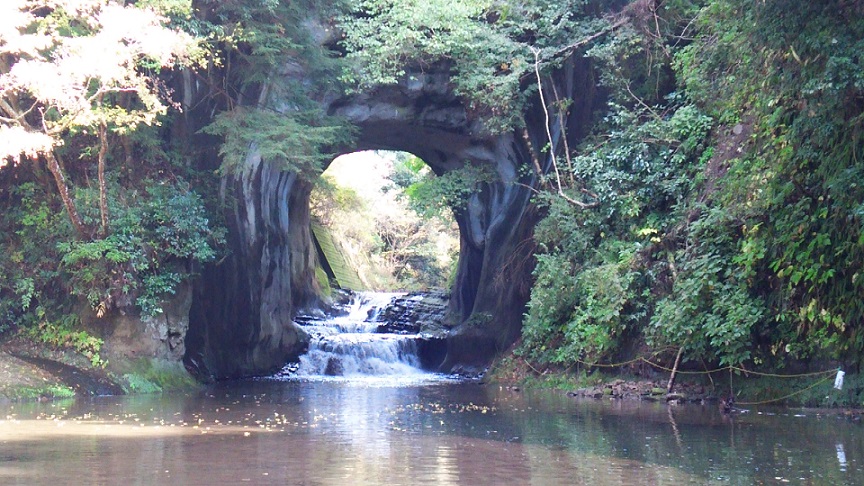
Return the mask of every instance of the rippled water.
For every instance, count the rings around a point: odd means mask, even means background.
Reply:
[[[429,375],[419,381],[380,379],[325,381],[262,380],[218,385],[194,395],[138,397],[106,397],[63,402],[0,405],[0,484],[291,484],[314,485],[397,484],[475,485],[526,484],[778,484],[861,484],[864,480],[864,431],[861,424],[844,418],[781,411],[771,415],[755,411],[729,419],[710,407],[625,402],[583,401],[555,394],[521,393],[486,385],[440,381]]]

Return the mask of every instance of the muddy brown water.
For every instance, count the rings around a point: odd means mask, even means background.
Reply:
[[[864,426],[849,419],[792,410],[755,410],[729,418],[712,407],[576,399],[553,393],[515,392],[502,387],[415,376],[408,379],[261,380],[218,384],[198,393],[183,395],[84,398],[53,403],[0,404],[0,484],[211,485],[217,484],[380,485],[729,484],[864,484]]]

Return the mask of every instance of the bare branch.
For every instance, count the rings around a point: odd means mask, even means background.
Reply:
[[[576,182],[570,152],[569,145],[566,134],[563,131],[565,127],[565,123],[563,111],[561,108],[561,102],[554,82],[552,84],[553,94],[555,98],[555,101],[558,106],[557,114],[562,133],[562,138],[564,145],[564,150],[565,158],[567,163],[569,176],[571,184],[575,186]]]
[[[79,237],[86,237],[86,229],[77,210],[77,208],[71,196],[69,189],[68,184],[57,156],[54,152],[48,152],[44,154],[47,163],[47,167],[54,177],[59,194],[63,202],[72,223]]]
[[[630,96],[646,109],[647,109],[654,118],[658,120],[662,120],[662,117],[653,109],[648,105],[640,98],[632,92],[629,83],[626,83],[625,86],[626,90]]]
[[[558,57],[564,54],[569,54],[573,51],[582,47],[610,32],[615,30],[626,24],[629,20],[625,17],[623,17],[603,29],[593,34],[578,41],[558,49],[552,53],[549,57],[554,58]],[[531,49],[535,56],[535,62],[539,54],[539,50],[537,53],[537,48],[531,47]],[[527,73],[519,78],[524,80],[528,75]]]
[[[557,50],[553,53],[552,57],[556,57],[562,54],[571,52],[582,47],[606,34],[615,30],[627,23],[628,21],[627,17],[622,17],[614,23],[592,35]]]
[[[550,160],[554,170],[558,195],[568,202],[583,209],[597,206],[597,203],[586,203],[573,199],[564,192],[556,159],[554,147],[554,140],[551,133],[549,112],[546,103],[544,92],[542,86],[542,80],[539,69],[540,60],[539,58],[540,50],[536,48],[532,47],[532,51],[535,57],[534,69],[538,84],[538,91],[543,109],[545,120],[544,126],[550,146]]]
[[[523,187],[527,189],[528,189],[536,194],[541,194],[541,191],[537,189],[537,188],[527,184],[516,182],[512,183],[517,186]]]
[[[9,103],[6,99],[0,97],[0,109],[11,119],[17,122],[19,121],[19,114]]]

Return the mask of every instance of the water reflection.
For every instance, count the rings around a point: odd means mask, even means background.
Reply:
[[[864,432],[859,424],[832,417],[759,414],[757,410],[731,419],[710,408],[629,402],[578,401],[558,395],[532,395],[473,384],[421,384],[387,387],[386,383],[256,381],[217,386],[190,396],[124,397],[0,406],[0,461],[0,484],[228,484],[232,483],[329,485],[334,484],[712,484],[740,484],[792,482],[851,484],[863,482]]]

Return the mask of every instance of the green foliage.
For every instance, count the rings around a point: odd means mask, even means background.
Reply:
[[[327,27],[311,22],[316,14],[323,19],[335,14],[341,7],[341,2],[332,2],[326,5],[314,0],[283,2],[264,0],[221,2],[206,0],[201,2],[202,16],[191,28],[205,33],[215,49],[222,56],[213,63],[224,65],[226,81],[239,96],[232,96],[225,92],[227,109],[215,116],[211,124],[203,129],[204,133],[221,136],[225,140],[219,152],[223,159],[221,170],[227,172],[242,171],[247,158],[259,156],[278,165],[281,169],[294,172],[311,181],[321,173],[323,165],[333,158],[332,148],[347,143],[353,138],[353,128],[344,119],[323,113],[321,99],[342,90],[335,81],[342,62],[320,42],[320,33]],[[244,100],[245,95],[257,100],[254,107]],[[303,77],[292,71],[298,66],[302,66]]]
[[[224,230],[211,224],[200,196],[179,181],[172,184],[148,181],[143,191],[127,191],[124,198],[112,198],[110,234],[106,237],[86,240],[72,239],[70,225],[62,212],[57,210],[58,201],[32,183],[27,182],[0,192],[0,196],[11,202],[3,218],[4,226],[10,229],[0,240],[3,249],[0,266],[7,278],[0,283],[5,327],[33,326],[52,317],[67,304],[68,294],[83,297],[100,315],[114,307],[126,311],[136,305],[145,316],[161,313],[159,306],[165,295],[172,293],[185,274],[177,265],[187,260],[210,261],[216,257],[216,248],[224,242]],[[79,191],[78,200],[92,202],[86,206],[95,209],[96,191]]]
[[[124,382],[123,387],[127,393],[142,394],[162,393],[162,388],[148,379],[136,374],[123,374],[122,378]]]
[[[327,227],[327,236],[321,235],[319,241],[326,252],[334,253],[327,241],[331,237],[341,256],[332,256],[337,260],[344,258],[356,269],[359,278],[367,288],[387,290],[441,288],[447,285],[448,278],[456,261],[458,246],[457,228],[449,212],[441,212],[434,217],[424,218],[414,211],[403,189],[427,180],[431,172],[422,160],[410,154],[386,152],[354,154],[338,158],[316,183],[310,199],[312,215],[316,222]],[[329,261],[337,275],[343,271],[339,262]]]
[[[630,327],[637,323],[640,315],[634,307],[638,288],[637,282],[638,274],[632,271],[634,255],[631,248],[623,248],[619,242],[611,242],[594,264],[578,268],[565,252],[539,255],[535,274],[536,278],[524,323],[521,354],[536,360],[567,365],[575,361],[598,362],[614,354]]]
[[[441,220],[432,221],[422,219],[408,209],[408,216],[402,219],[378,218],[374,229],[381,244],[374,251],[381,254],[392,268],[393,275],[402,288],[442,288],[446,284],[449,267],[442,263],[448,260],[456,262],[455,255],[440,247],[441,239],[446,237],[453,231],[453,227],[444,227]]]
[[[643,113],[641,118],[624,107],[613,105],[613,112],[598,131],[608,140],[601,148],[573,157],[573,169],[587,189],[597,195],[598,207],[589,210],[579,209],[553,195],[545,195],[537,200],[548,206],[548,214],[536,229],[535,237],[541,249],[523,334],[523,352],[538,360],[566,364],[578,360],[596,362],[613,357],[625,337],[636,335],[645,319],[651,293],[643,286],[656,277],[654,267],[644,267],[644,253],[657,244],[675,222],[668,211],[682,201],[692,188],[692,172],[697,165],[709,124],[691,105],[674,110],[666,121]]]
[[[574,48],[567,47],[574,41],[595,33],[608,24],[589,13],[593,3],[580,0],[557,2],[538,0],[516,3],[504,3],[485,0],[434,1],[360,0],[352,5],[353,10],[340,18],[339,25],[346,35],[343,40],[349,64],[342,78],[351,84],[366,88],[377,85],[395,83],[425,70],[430,66],[444,66],[450,70],[455,91],[467,101],[470,115],[484,122],[486,129],[494,133],[504,131],[524,123],[522,116],[535,89],[523,82],[533,72],[534,60],[533,48],[541,49],[544,68],[557,66]]]
[[[86,1],[82,2],[57,1],[27,2],[20,0],[8,0],[2,14],[10,20],[3,32],[4,42],[0,46],[0,75],[2,116],[0,123],[0,167],[8,160],[14,163],[25,157],[34,161],[40,155],[51,157],[55,149],[100,126],[111,126],[112,131],[125,134],[141,125],[157,124],[170,105],[158,76],[159,71],[177,66],[192,66],[196,57],[196,40],[187,34],[167,27],[164,19],[151,9],[111,2]],[[104,45],[114,45],[114,50],[106,51]],[[119,24],[126,25],[124,29],[112,28]]]
[[[472,37],[478,35],[482,29],[482,24],[473,20],[481,17],[490,3],[481,0],[408,2],[371,0],[361,0],[355,4],[356,13],[342,19],[341,26],[346,32],[345,44],[354,57],[364,62],[359,68],[364,76],[362,80],[368,85],[395,83],[405,72],[406,64],[416,59],[426,64],[433,63],[443,56],[450,54],[455,49],[464,49]]]
[[[46,299],[51,298],[55,292],[59,271],[57,263],[61,257],[55,248],[41,243],[55,241],[59,238],[70,238],[72,233],[70,224],[51,196],[32,182],[23,182],[10,187],[0,188],[0,199],[6,202],[1,221],[6,229],[0,237],[0,272],[4,277],[0,282],[0,315],[3,319],[0,330],[5,331],[33,321],[37,318],[36,314],[44,315]]]
[[[159,304],[165,294],[172,294],[183,276],[171,270],[170,263],[189,259],[204,262],[214,259],[216,255],[214,247],[224,242],[224,230],[212,229],[201,200],[197,193],[179,186],[150,183],[145,191],[129,195],[128,205],[113,208],[112,233],[105,238],[88,241],[66,241],[58,243],[57,247],[61,256],[62,268],[69,276],[67,284],[71,293],[85,298],[95,310],[101,305],[103,313],[113,307],[123,308],[136,304],[144,316],[162,313]]]
[[[406,190],[413,185],[421,182],[432,177],[431,170],[422,159],[407,153],[400,152],[398,157],[394,160],[392,170],[388,177],[392,182],[395,189]]]
[[[564,343],[559,349],[557,359],[566,362],[573,356],[581,356],[590,361],[606,356],[615,351],[632,315],[628,315],[627,306],[633,298],[632,285],[636,275],[629,271],[633,256],[625,253],[617,263],[610,263],[589,268],[579,274],[576,280],[575,296],[577,301],[563,333]]]
[[[300,79],[287,79],[287,88],[302,92],[309,89],[332,89],[341,63],[319,41],[320,30],[327,27],[310,25],[316,18],[326,19],[335,15],[344,8],[343,1],[325,2],[314,0],[297,0],[289,2],[270,0],[200,0],[195,3],[199,14],[188,22],[186,29],[210,41],[214,52],[214,66],[227,68],[227,81],[240,92],[244,92],[248,87],[267,82],[275,75],[284,72],[287,63],[301,63],[310,78],[320,82],[312,84]],[[294,101],[305,101],[301,95]]]
[[[407,153],[399,153],[402,155],[394,160],[392,170],[387,177],[392,182],[392,186],[385,187],[385,191],[396,190],[398,198],[407,200],[409,208],[425,220],[448,224],[452,213],[464,210],[470,198],[480,193],[484,184],[493,182],[497,179],[492,169],[486,166],[478,166],[467,164],[461,168],[450,171],[440,176],[436,176],[425,162],[418,157]]]
[[[404,191],[411,207],[419,214],[427,219],[441,215],[445,211],[451,210],[455,212],[459,212],[465,209],[470,198],[482,190],[482,186],[495,180],[495,175],[488,166],[466,164],[461,168],[450,171],[440,176],[425,178],[411,184]]]
[[[122,386],[127,393],[147,394],[174,391],[187,391],[197,388],[198,384],[180,363],[172,363],[149,359],[142,359],[132,363],[130,372],[122,375]]]
[[[169,296],[175,294],[177,286],[182,280],[183,276],[178,273],[163,270],[156,273],[144,274],[141,283],[141,291],[135,301],[143,316],[155,316],[162,313],[161,303]]]
[[[864,28],[859,6],[837,2],[803,2],[781,1],[753,5],[746,2],[727,0],[708,5],[697,18],[701,39],[681,52],[677,59],[687,91],[722,120],[751,127],[754,144],[747,155],[731,161],[722,203],[743,228],[759,228],[748,233],[738,252],[723,254],[753,276],[747,288],[765,296],[773,317],[765,349],[771,356],[846,358],[860,360],[864,345],[864,332],[858,324],[864,316],[861,275],[863,262],[861,201],[864,196],[860,155],[864,149],[862,130],[864,79],[860,55]],[[719,92],[730,94],[721,98],[712,95]]]
[[[492,321],[493,317],[490,313],[486,312],[473,312],[466,321],[464,325],[470,327],[482,327],[488,325]]]
[[[86,357],[94,367],[105,367],[108,363],[102,359],[99,353],[103,344],[103,340],[93,336],[80,328],[80,319],[74,315],[64,315],[55,322],[43,319],[35,326],[27,327],[22,330],[22,335],[34,341],[43,343],[58,349],[70,349]]]
[[[685,359],[702,359],[715,363],[783,366],[786,359],[839,359],[860,363],[864,346],[862,290],[864,172],[861,168],[864,77],[860,56],[864,26],[857,3],[821,2],[667,1],[653,26],[646,29],[635,13],[628,25],[588,51],[599,68],[599,83],[609,91],[608,113],[572,157],[564,177],[568,185],[591,195],[597,206],[586,210],[569,207],[549,195],[537,199],[548,209],[534,236],[541,248],[521,352],[536,359],[567,364],[569,358],[595,361],[621,324],[606,322],[598,328],[590,317],[614,315],[604,311],[620,308],[652,348],[683,347]],[[585,274],[603,282],[603,287],[617,289],[622,275],[607,271],[615,261],[604,248],[635,245],[630,284],[622,306],[609,306],[619,300],[595,300],[583,316],[581,308],[592,289],[579,284]]]
[[[735,222],[725,210],[717,208],[710,210],[690,226],[685,244],[672,258],[680,262],[674,281],[671,294],[659,301],[647,332],[649,343],[657,347],[661,345],[684,346],[689,358],[703,358],[724,365],[739,365],[750,359],[752,343],[767,312],[763,300],[751,292],[747,282],[754,276],[743,271],[732,256],[742,250],[750,251],[738,233]]]
[[[331,225],[333,217],[337,211],[365,210],[365,202],[355,189],[338,184],[331,175],[325,173],[315,180],[315,186],[310,197],[310,212],[318,223],[327,226]]]
[[[183,179],[187,175],[195,184],[205,177],[195,172],[176,146],[171,148],[159,124],[172,121],[168,111],[176,106],[165,83],[167,70],[175,66],[200,67],[199,39],[175,29],[179,26],[191,27],[191,3],[187,0],[148,0],[125,6],[112,2],[15,2],[7,8],[21,14],[4,34],[1,99],[9,101],[0,130],[6,135],[22,128],[52,138],[52,146],[47,149],[22,145],[39,140],[21,138],[18,144],[0,143],[14,160],[34,162],[0,169],[0,197],[6,209],[0,218],[4,233],[0,239],[0,312],[3,316],[3,330],[17,328],[50,345],[72,347],[98,361],[98,343],[77,331],[78,325],[63,317],[77,305],[69,296],[85,298],[100,315],[114,307],[126,313],[137,307],[145,314],[159,313],[158,303],[188,272],[182,268],[185,262],[213,260],[216,248],[224,239],[224,231],[214,224],[200,194]],[[101,167],[106,166],[104,186],[96,167],[97,158]],[[119,46],[108,55],[104,52],[104,45]],[[101,201],[107,201],[108,211],[100,211]],[[95,136],[104,127],[104,138]],[[51,175],[44,171],[46,158]],[[22,151],[29,159],[17,157]]]
[[[562,180],[566,193],[588,195],[591,207],[579,208],[553,193],[541,193],[534,199],[547,210],[534,233],[539,250],[534,283],[525,319],[520,353],[536,361],[568,365],[578,362],[600,362],[616,358],[626,340],[638,339],[650,318],[656,294],[653,290],[666,276],[663,266],[652,259],[663,254],[659,244],[676,231],[675,226],[689,194],[696,188],[695,176],[705,163],[706,141],[713,122],[698,107],[674,92],[671,80],[651,73],[662,73],[665,46],[654,35],[637,32],[637,21],[586,51],[598,68],[599,82],[608,92],[607,110],[590,135],[564,161]]]
[[[347,143],[351,138],[352,130],[344,121],[336,117],[327,117],[316,111],[289,111],[282,113],[265,109],[237,108],[231,111],[221,113],[203,131],[210,134],[224,136],[224,141],[219,152],[223,159],[222,172],[242,171],[248,156],[255,156],[272,162],[283,170],[295,172],[311,181],[321,173],[323,165],[335,156],[326,149],[340,143]]]
[[[43,387],[17,386],[11,387],[3,390],[3,395],[8,398],[13,399],[38,399],[46,397],[59,398],[71,398],[75,396],[75,391],[70,387],[63,385],[48,385]]]
[[[324,297],[329,299],[332,295],[332,288],[327,274],[323,268],[319,265],[315,267],[315,279],[318,285],[318,287]]]

